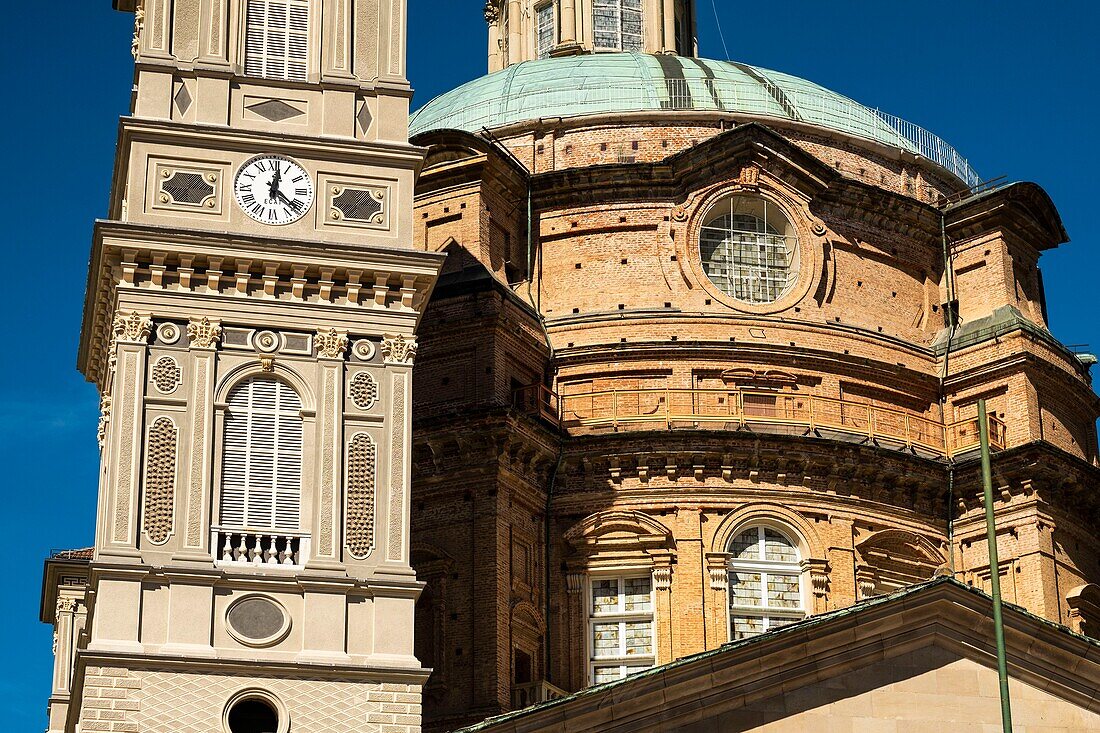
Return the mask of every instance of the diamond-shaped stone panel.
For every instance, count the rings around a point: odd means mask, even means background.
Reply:
[[[193,101],[186,84],[181,82],[178,90],[175,95],[174,100],[178,110],[181,115],[185,115]]]
[[[364,100],[360,100],[360,108],[357,113],[356,118],[363,133],[365,133],[369,131],[372,121],[372,116],[370,112],[368,103]]]
[[[247,108],[258,115],[274,122],[278,122],[300,116],[306,114],[301,110],[281,100],[274,99],[268,100],[252,105]]]

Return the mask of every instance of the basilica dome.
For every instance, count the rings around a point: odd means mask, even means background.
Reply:
[[[721,61],[662,54],[626,53],[600,53],[520,62],[462,85],[429,101],[410,118],[410,135],[441,129],[476,131],[485,127],[494,128],[545,118],[565,118],[596,115],[664,112],[735,115],[742,121],[806,125],[920,155],[947,170],[969,186],[981,181],[963,157],[941,139],[914,124],[872,108],[802,78],[733,61]]]

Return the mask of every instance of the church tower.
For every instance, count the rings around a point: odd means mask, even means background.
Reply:
[[[101,467],[95,547],[82,571],[77,553],[49,561],[46,592],[59,633],[50,729],[246,733],[420,731],[420,688],[427,675],[413,654],[414,605],[421,588],[409,563],[410,405],[416,327],[443,257],[411,249],[413,187],[423,152],[407,143],[410,86],[405,77],[406,3],[394,0],[115,0],[116,9],[135,13],[133,113],[121,121],[108,217],[95,225],[78,367],[102,394]]]
[[[697,55],[695,0],[487,0],[484,11],[488,27],[488,71],[493,72],[524,61],[581,54],[617,52],[660,53],[690,56]]]

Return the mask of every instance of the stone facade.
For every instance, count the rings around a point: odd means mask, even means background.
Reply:
[[[45,594],[66,602],[42,618],[59,629],[50,731],[276,731],[418,731],[421,686],[428,674],[413,655],[414,605],[422,587],[409,563],[411,373],[418,323],[443,257],[412,248],[412,190],[423,152],[407,143],[409,85],[405,77],[405,3],[299,2],[235,3],[201,0],[120,0],[115,6],[135,13],[133,113],[122,119],[108,217],[95,226],[78,367],[102,394],[101,473],[96,541],[73,589],[60,582],[71,558],[50,559]]]
[[[1100,411],[1087,366],[1048,332],[1037,264],[1040,254],[1067,239],[1052,203],[1039,186],[1021,182],[967,198],[958,181],[927,161],[831,132],[778,122],[771,126],[682,111],[534,120],[480,136],[446,129],[413,139],[430,150],[417,188],[415,245],[450,255],[423,322],[414,407],[413,553],[431,597],[417,608],[425,663],[435,669],[425,688],[425,726],[440,731],[592,684],[591,581],[619,573],[651,578],[654,663],[665,663],[730,641],[731,541],[741,529],[762,523],[789,534],[798,551],[800,610],[817,615],[944,573],[989,588],[977,455],[977,398],[986,398],[991,414],[1002,584],[1008,601],[1080,630],[1075,593],[1092,593],[1100,577],[1100,546],[1087,528],[1099,520],[1096,418]],[[789,289],[775,302],[746,304],[712,283],[701,262],[700,233],[714,207],[733,196],[765,199],[786,212],[802,263]]]

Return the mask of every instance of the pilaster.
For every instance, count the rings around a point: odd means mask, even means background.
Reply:
[[[320,462],[316,475],[317,485],[311,534],[314,538],[312,556],[306,567],[339,569],[343,567],[340,562],[339,549],[341,542],[339,535],[342,524],[342,504],[341,500],[343,449],[342,427],[344,390],[344,362],[348,344],[347,334],[334,329],[318,330],[315,338],[320,374],[320,392],[316,424]]]
[[[109,507],[106,523],[110,530],[105,534],[103,546],[99,547],[101,556],[133,557],[137,555],[136,544],[137,519],[139,514],[139,490],[141,480],[144,388],[147,356],[147,344],[152,324],[148,317],[134,311],[129,314],[116,314],[113,327],[113,365],[107,369],[114,372],[111,403],[114,416],[110,429],[113,433],[109,463]]]
[[[209,521],[211,517],[211,476],[216,356],[216,348],[221,335],[221,324],[206,317],[192,318],[187,328],[192,383],[189,403],[191,410],[191,433],[187,444],[190,452],[183,482],[185,488],[182,514],[185,524],[180,532],[184,539],[178,559],[211,562],[213,558],[209,546]]]
[[[399,574],[412,574],[408,557],[410,522],[409,494],[411,481],[411,464],[408,458],[411,444],[411,371],[417,348],[415,339],[399,334],[387,334],[380,344],[390,385],[389,464],[386,530],[385,563],[387,571]]]

